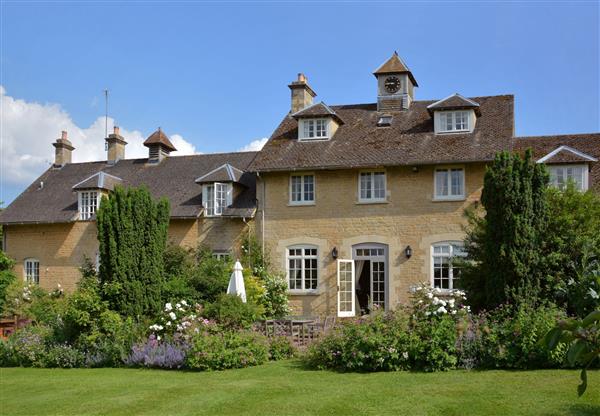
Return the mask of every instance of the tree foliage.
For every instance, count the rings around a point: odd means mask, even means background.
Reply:
[[[527,151],[524,158],[504,152],[498,154],[491,166],[486,169],[481,202],[486,214],[482,216],[472,211],[469,216],[470,226],[467,232],[466,246],[469,262],[465,264],[461,278],[463,287],[468,291],[471,304],[476,308],[492,308],[506,301],[511,293],[530,293],[540,288],[543,275],[543,240],[548,218],[548,206],[545,192],[548,181],[548,176],[544,166],[533,161],[531,151]]]
[[[161,309],[161,293],[164,283],[164,262],[163,255],[166,245],[169,220],[169,202],[165,197],[155,202],[146,187],[136,188],[125,188],[117,186],[108,197],[104,196],[97,212],[97,219],[100,260],[99,276],[103,298],[107,300],[113,309],[124,315],[135,317],[154,314]]]

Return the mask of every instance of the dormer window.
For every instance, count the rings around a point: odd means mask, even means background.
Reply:
[[[329,138],[329,119],[323,118],[318,119],[301,119],[299,123],[300,140],[323,140]]]
[[[379,117],[377,125],[379,127],[387,127],[391,125],[393,117],[391,116],[393,115],[381,115],[383,116]]]
[[[228,206],[232,204],[232,192],[233,188],[232,183],[216,183],[207,184],[203,185],[202,195],[203,203],[205,210],[205,215],[208,217],[220,216],[223,214],[223,210]]]
[[[465,132],[470,131],[470,125],[469,121],[470,117],[469,111],[448,111],[446,112],[441,112],[437,113],[439,120],[437,132],[441,133],[452,132]]]
[[[478,102],[464,97],[459,94],[454,94],[450,96],[429,105],[427,109],[434,119],[434,129],[436,134],[451,133],[456,133],[473,132],[478,117],[481,116],[480,106]]]
[[[99,205],[100,193],[97,191],[82,191],[78,193],[79,220],[88,220],[92,218],[97,210]]]

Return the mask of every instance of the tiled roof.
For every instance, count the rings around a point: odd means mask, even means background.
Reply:
[[[417,82],[412,73],[407,66],[398,55],[396,51],[384,64],[374,71],[374,75],[383,74],[402,73],[406,73],[409,77],[414,85],[414,86],[418,86]]]
[[[161,163],[153,165],[147,163],[148,159],[131,159],[121,160],[113,165],[108,165],[105,161],[68,164],[59,169],[50,168],[45,172],[18,197],[0,214],[0,223],[52,223],[69,222],[75,220],[78,214],[77,193],[72,187],[100,172],[121,178],[123,186],[146,186],[154,197],[167,197],[170,202],[172,218],[197,218],[202,212],[202,187],[194,182],[197,178],[227,163],[231,164],[247,172],[249,167],[257,152],[241,152],[238,153],[204,154],[185,156],[166,157]],[[255,211],[255,174],[245,173],[238,180],[246,187],[234,200],[231,208],[246,213]]]
[[[95,174],[73,186],[73,190],[96,189],[113,190],[114,186],[122,184],[122,179],[111,175],[104,172],[100,172]]]
[[[516,137],[513,141],[513,150],[520,152],[524,152],[528,147],[532,149],[534,157],[539,160],[550,154],[559,148],[560,150],[543,161],[548,164],[557,163],[590,163],[589,183],[591,188],[600,191],[600,162],[587,160],[587,157],[591,157],[597,160],[600,159],[600,133],[594,133],[590,134],[573,134],[567,135]]]
[[[249,168],[254,171],[278,171],[308,169],[336,169],[381,166],[471,162],[492,160],[498,151],[510,149],[513,135],[513,95],[470,98],[480,105],[481,114],[472,133],[444,134],[435,134],[432,117],[426,108],[437,101],[414,101],[408,110],[393,112],[393,120],[389,127],[378,127],[377,122],[381,115],[377,110],[376,104],[330,106],[345,122],[330,140],[310,142],[298,140],[298,122],[289,115],[285,117]]]
[[[430,113],[436,110],[442,110],[465,109],[474,109],[477,115],[480,116],[480,110],[479,112],[480,105],[476,102],[470,99],[464,97],[457,93],[456,93],[446,98],[432,104],[427,107]]]
[[[171,142],[167,135],[159,128],[158,130],[153,133],[145,140],[143,144],[148,147],[154,144],[160,144],[172,151],[176,151],[177,150]]]

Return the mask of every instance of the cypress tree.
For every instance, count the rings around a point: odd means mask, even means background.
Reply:
[[[467,290],[471,305],[477,309],[494,307],[504,302],[513,294],[517,293],[535,295],[542,284],[542,274],[544,234],[547,222],[547,212],[546,189],[548,177],[544,166],[533,161],[531,151],[527,151],[523,158],[505,152],[497,154],[493,164],[486,169],[481,201],[486,214],[482,217],[474,213],[470,213],[470,227],[467,232],[466,245],[469,262],[465,264],[461,278],[463,287]]]
[[[125,188],[117,186],[108,197],[104,196],[97,212],[97,220],[100,260],[99,276],[103,298],[108,300],[113,309],[127,316],[139,317],[145,315],[152,315],[161,309],[161,293],[164,282],[164,270],[163,253],[166,247],[169,218],[169,202],[165,197],[155,202],[146,188]]]

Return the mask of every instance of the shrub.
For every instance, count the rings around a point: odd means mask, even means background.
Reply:
[[[11,367],[18,366],[18,361],[15,356],[14,349],[11,342],[0,339],[0,367]]]
[[[72,346],[68,344],[56,344],[51,346],[44,352],[43,361],[43,366],[49,368],[75,368],[83,366],[85,362],[85,355]]]
[[[271,318],[280,318],[289,315],[290,311],[288,301],[288,284],[283,275],[267,273],[263,273],[262,280],[265,290],[262,303],[264,307],[265,316]]]
[[[565,317],[564,312],[554,306],[546,305],[535,305],[523,302],[516,305],[503,305],[490,312],[483,312],[470,318],[459,331],[460,335],[457,344],[459,356],[461,362],[485,368],[504,368],[525,369],[559,367],[564,364],[565,348],[552,351],[540,341],[560,317]]]
[[[275,361],[284,359],[291,358],[296,354],[296,349],[293,344],[290,338],[282,336],[276,336],[269,338],[268,342],[269,348],[269,359]]]
[[[17,331],[10,337],[9,342],[12,346],[15,360],[18,365],[29,367],[45,367],[46,344],[51,333],[50,329],[46,327],[30,325],[26,327],[22,328]]]
[[[457,363],[456,350],[456,340],[457,336],[456,327],[456,323],[450,315],[443,315],[431,316],[425,319],[413,319],[410,326],[414,336],[409,353],[412,358],[413,368],[425,371],[441,371],[450,369],[455,367]]]
[[[202,303],[213,303],[221,294],[226,292],[233,267],[232,261],[226,261],[213,257],[210,249],[206,248],[200,248],[196,254],[198,264],[193,269],[191,273],[190,282],[197,292],[199,297],[198,301]]]
[[[215,302],[206,306],[205,315],[209,318],[216,320],[222,326],[229,329],[249,329],[252,325],[260,316],[257,306],[249,302],[245,303],[236,295],[221,294]]]
[[[199,370],[220,370],[232,368],[241,368],[263,364],[268,360],[268,347],[266,338],[258,333],[242,331],[243,332],[227,331],[219,333],[208,335],[204,334],[194,337],[190,351],[188,352],[187,365],[190,369]]]
[[[414,341],[409,330],[409,320],[407,315],[401,311],[386,313],[378,313],[346,322],[311,346],[305,358],[309,366],[321,369],[329,368],[344,371],[395,371],[410,368],[410,355],[411,345]]]
[[[5,254],[4,251],[0,250],[0,316],[2,316],[4,310],[4,306],[6,299],[8,286],[15,281],[16,277],[12,271],[14,265],[14,261]]]
[[[182,343],[176,343],[164,341],[159,341],[156,336],[151,335],[146,342],[134,345],[129,356],[125,362],[127,365],[154,368],[173,369],[180,368],[185,364],[186,352],[188,348],[186,344]]]

